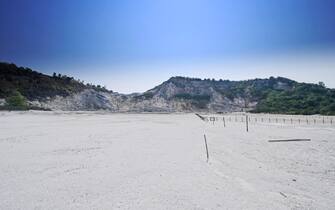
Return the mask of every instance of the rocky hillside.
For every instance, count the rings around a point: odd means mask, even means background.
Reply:
[[[335,90],[327,88],[322,84],[313,84],[301,83],[282,77],[274,78],[239,81],[201,79],[180,77],[173,77],[152,89],[140,94],[121,94],[112,92],[98,86],[86,85],[70,77],[58,75],[48,76],[31,70],[26,68],[18,67],[12,64],[0,64],[0,101],[4,105],[11,101],[21,100],[19,96],[10,97],[14,94],[18,94],[27,99],[27,103],[32,107],[55,110],[97,110],[102,109],[117,112],[202,112],[221,112],[244,111],[278,113],[299,114],[335,114]]]
[[[45,108],[43,105],[48,103],[56,98],[66,98],[83,92],[89,90],[105,93],[110,93],[113,91],[109,91],[103,87],[89,84],[85,84],[81,81],[68,76],[54,73],[52,77],[35,71],[29,68],[18,67],[14,64],[4,63],[0,63],[0,108],[5,109],[12,109]],[[10,99],[19,100],[23,96],[27,101],[26,107],[22,107],[22,103],[20,103],[21,108],[15,105],[4,107],[6,105],[5,101]]]
[[[54,73],[54,75],[50,76],[31,70],[30,68],[18,67],[14,64],[2,63],[0,61],[0,98],[4,98],[9,96],[15,91],[19,91],[23,95],[29,100],[45,100],[45,99],[57,96],[61,96],[65,97],[82,91],[86,89],[96,89],[94,90],[109,92],[109,91],[99,86],[95,86],[87,84],[86,85],[80,81],[68,76]]]
[[[215,112],[250,110],[255,109],[257,103],[267,95],[267,91],[274,90],[283,91],[292,90],[296,82],[285,78],[256,79],[244,81],[215,80],[205,79],[205,80],[181,77],[173,77],[160,85],[142,94],[142,98],[137,96],[143,100],[150,100],[159,98],[163,99],[168,103],[180,104],[184,110],[207,110]]]

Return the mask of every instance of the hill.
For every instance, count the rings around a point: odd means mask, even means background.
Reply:
[[[34,71],[30,68],[18,67],[14,64],[0,62],[0,98],[17,98],[22,96],[29,101],[45,101],[49,99],[57,96],[66,97],[83,91],[88,89],[92,89],[100,91],[109,92],[108,90],[100,86],[95,86],[90,84],[86,84],[69,76],[54,73],[54,75],[50,76]],[[35,106],[34,108],[39,108]]]
[[[257,79],[242,81],[216,80],[205,79],[205,80],[181,77],[173,77],[160,85],[142,94],[144,99],[161,97],[169,101],[183,102],[191,109],[200,109],[214,111],[240,111],[245,110],[255,112],[280,113],[285,114],[318,114],[335,115],[335,89],[326,88],[323,83],[317,84],[300,83],[286,78],[280,77],[275,78],[271,77],[267,79]]]
[[[4,98],[10,96],[14,90],[18,91],[29,100],[36,100],[34,99],[42,100],[48,97],[53,97],[57,95],[62,96],[68,96],[74,93],[77,93],[89,88],[105,91],[107,90],[98,86],[94,86],[85,84],[71,77],[64,75],[54,73],[54,75],[50,76],[31,70],[30,68],[18,67],[14,64],[0,63],[0,97]]]
[[[244,111],[289,114],[316,114],[335,115],[335,90],[326,88],[323,83],[317,84],[301,83],[282,77],[262,79],[255,79],[242,81],[216,80],[180,77],[173,77],[152,89],[140,94],[121,94],[110,91],[100,86],[89,85],[66,75],[55,74],[51,76],[45,75],[27,68],[19,67],[13,64],[0,63],[0,99],[16,104],[24,105],[23,99],[27,100],[27,104],[31,107],[46,109],[67,110],[94,110],[103,109],[118,112],[187,112],[191,111],[214,112],[221,112]]]

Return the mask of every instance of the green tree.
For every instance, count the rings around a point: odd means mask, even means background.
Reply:
[[[321,81],[317,84],[319,84],[319,86],[324,87],[326,87],[325,83]]]
[[[26,110],[28,107],[27,102],[24,96],[23,97],[19,91],[15,91],[13,94],[6,99],[6,104],[9,109],[16,110]]]

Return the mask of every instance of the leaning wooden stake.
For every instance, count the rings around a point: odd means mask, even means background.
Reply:
[[[224,127],[226,127],[225,118],[224,116],[223,119]]]
[[[201,120],[205,121],[205,117],[204,117],[197,113],[194,114],[197,115]]]
[[[209,155],[207,143],[206,136],[204,133],[205,146],[206,148],[207,159],[207,163],[209,160]]]
[[[248,133],[248,115],[246,115],[246,130]]]

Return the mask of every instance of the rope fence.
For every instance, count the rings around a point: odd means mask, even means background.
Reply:
[[[297,125],[334,125],[335,123],[334,116],[289,116],[291,115],[285,116],[278,116],[274,115],[264,116],[257,116],[257,114],[236,115],[232,115],[228,114],[230,115],[210,116],[203,115],[204,121],[210,122],[213,124],[221,122],[224,124],[224,127],[230,123],[235,123],[258,124],[281,124],[290,125],[288,124]]]

